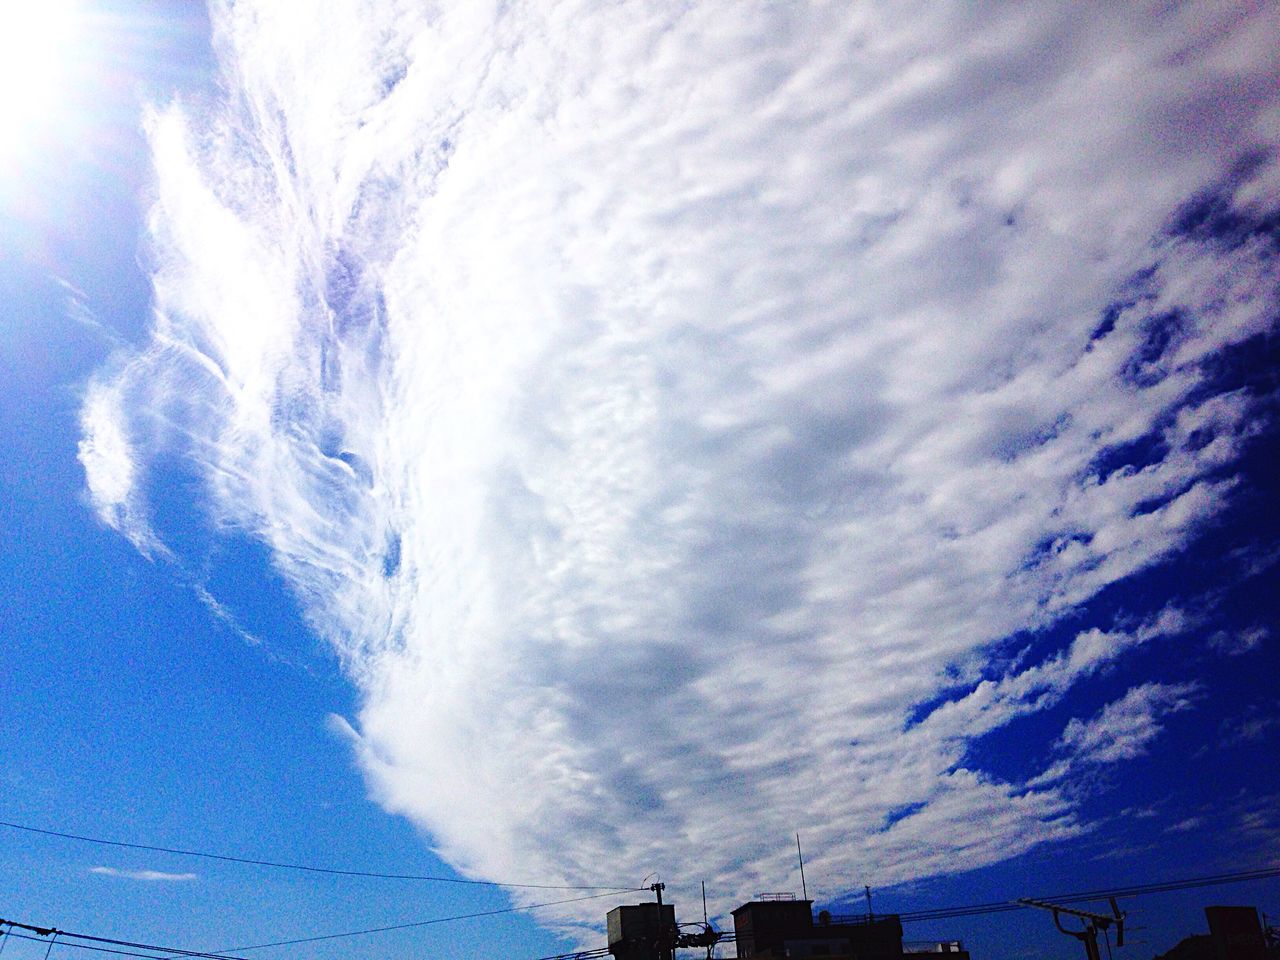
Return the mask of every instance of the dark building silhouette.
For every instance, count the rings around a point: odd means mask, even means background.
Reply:
[[[1174,948],[1159,956],[1155,960],[1278,960],[1277,951],[1268,947],[1256,908],[1233,906],[1211,906],[1204,909],[1211,933],[1193,935],[1182,940]]]
[[[901,923],[897,915],[834,917],[822,910],[815,922],[810,899],[797,900],[790,894],[762,896],[733,910],[735,951],[739,960],[884,960],[918,954],[948,954],[956,960],[970,960],[960,941],[903,943]],[[698,938],[680,934],[672,904],[646,903],[615,908],[607,914],[608,950],[615,960],[669,960],[675,947],[694,946]],[[696,944],[710,946],[715,939]]]
[[[650,902],[634,905],[619,906],[607,913],[608,952],[617,960],[661,960],[665,952],[673,946],[676,934],[674,905]]]
[[[814,922],[811,900],[754,900],[733,911],[738,957],[742,960],[806,960],[810,958],[856,958],[864,960],[903,956],[902,927],[897,915],[874,918],[832,918],[824,910],[818,923]]]
[[[813,927],[812,900],[779,899],[751,901],[733,911],[734,926],[738,958],[768,957],[788,940],[793,940]]]
[[[898,915],[864,916],[833,916],[825,910],[819,912],[815,921],[810,900],[797,900],[788,895],[776,895],[747,903],[733,911],[737,955],[740,960],[881,960],[919,953],[946,953],[958,960],[968,960],[969,956],[959,941],[903,943],[902,926]]]

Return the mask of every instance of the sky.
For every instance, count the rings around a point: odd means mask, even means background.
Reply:
[[[212,3],[56,0],[45,13],[10,14],[0,78],[0,470],[5,548],[0,556],[0,820],[90,837],[372,872],[437,875],[471,884],[324,876],[100,846],[0,827],[0,916],[124,939],[216,949],[536,904],[662,880],[685,919],[696,919],[704,880],[714,917],[765,891],[799,891],[794,838],[803,837],[808,894],[837,913],[855,911],[868,884],[879,910],[909,910],[1280,866],[1278,398],[1280,195],[1280,12],[1261,4],[901,4],[476,2]],[[261,956],[537,956],[601,942],[603,913],[630,894],[266,952]],[[1129,901],[1144,958],[1203,928],[1203,904],[1245,902],[1280,914],[1276,880]],[[911,925],[908,938],[962,938],[982,957],[1075,956],[1045,915]]]

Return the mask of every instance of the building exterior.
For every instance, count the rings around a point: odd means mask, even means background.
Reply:
[[[833,917],[824,909],[815,920],[810,899],[799,900],[789,894],[764,895],[733,910],[734,939],[738,960],[885,960],[919,954],[948,954],[956,960],[970,960],[960,941],[903,943],[901,922],[896,915],[845,917]],[[648,903],[617,907],[607,914],[608,950],[615,960],[671,960],[676,947],[707,947],[731,938],[714,932],[698,935],[682,934],[677,924],[673,904]]]
[[[674,905],[651,902],[634,905],[619,906],[607,914],[608,952],[617,960],[663,960],[674,946],[677,933]]]
[[[834,919],[824,911],[816,924],[812,912],[812,900],[769,899],[752,901],[733,911],[738,957],[742,960],[808,960],[812,958],[838,958],[866,960],[903,956],[902,927],[897,916]]]
[[[1204,909],[1211,933],[1194,935],[1185,939],[1155,960],[1278,960],[1277,951],[1269,947],[1255,907],[1211,906]]]

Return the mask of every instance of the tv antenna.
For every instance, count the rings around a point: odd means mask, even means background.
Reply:
[[[1097,936],[1099,931],[1105,932],[1114,923],[1116,930],[1116,947],[1124,946],[1124,923],[1125,915],[1120,911],[1115,897],[1110,897],[1109,902],[1112,909],[1112,915],[1104,915],[1070,908],[1055,903],[1027,898],[1021,898],[1016,902],[1029,906],[1052,911],[1055,924],[1060,932],[1075,938],[1084,944],[1087,960],[1101,960],[1098,947]],[[1082,919],[1086,922],[1078,931],[1063,926],[1061,918],[1064,914]]]

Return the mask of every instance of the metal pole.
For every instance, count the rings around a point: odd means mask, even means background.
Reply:
[[[797,831],[796,837],[796,841],[799,864],[800,874],[802,882],[802,895],[805,900],[808,900],[804,869],[803,857],[800,842],[800,837]]]
[[[670,946],[670,937],[665,924],[663,912],[662,892],[665,888],[665,883],[657,882],[649,887],[656,895],[658,909],[659,949],[659,960],[673,960],[673,951]]]

